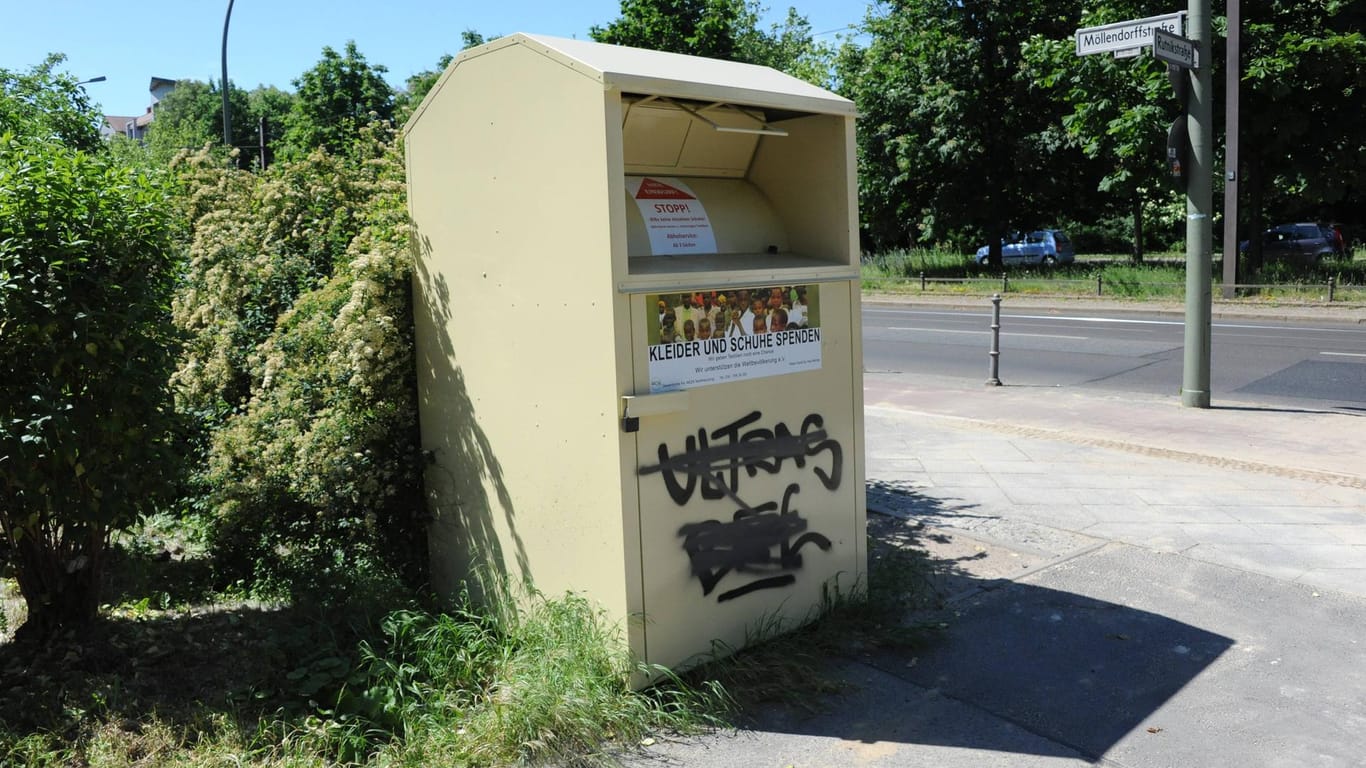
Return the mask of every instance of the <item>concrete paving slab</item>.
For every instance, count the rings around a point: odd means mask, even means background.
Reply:
[[[1312,523],[1301,524],[1285,523],[1252,523],[1248,524],[1264,541],[1291,548],[1299,552],[1332,553],[1325,555],[1331,557],[1351,557],[1352,548],[1343,544],[1337,536],[1323,527]],[[1322,555],[1315,554],[1310,556],[1316,558]]]
[[[1120,542],[1142,547],[1161,552],[1182,552],[1199,544],[1181,525],[1125,522],[1104,522],[1085,528],[1081,532],[1101,539]]]
[[[1328,568],[1316,568],[1306,572],[1297,581],[1316,587],[1320,587],[1341,592],[1366,596],[1366,568],[1344,568],[1330,567]]]

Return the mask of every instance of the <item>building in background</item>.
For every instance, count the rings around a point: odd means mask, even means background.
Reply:
[[[151,101],[144,114],[136,116],[104,115],[105,123],[100,132],[106,139],[117,134],[135,140],[142,141],[150,124],[154,118],[157,105],[167,95],[175,89],[177,81],[153,76],[150,82],[149,89]]]

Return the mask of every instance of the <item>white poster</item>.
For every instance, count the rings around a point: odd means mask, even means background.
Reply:
[[[819,319],[819,292],[817,284],[729,290],[704,290],[646,296],[650,320],[646,335],[650,392],[655,393],[819,369],[822,364],[822,332]]]
[[[628,177],[626,181],[629,194],[635,200],[644,219],[653,255],[715,254],[717,250],[714,233],[710,221],[702,204],[684,182],[676,178]]]

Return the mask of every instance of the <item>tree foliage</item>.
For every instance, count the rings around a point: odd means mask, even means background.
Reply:
[[[1244,219],[1245,231],[1260,231],[1267,212],[1279,220],[1317,218],[1362,224],[1362,196],[1366,189],[1366,128],[1360,118],[1366,108],[1366,6],[1360,3],[1337,1],[1304,3],[1281,0],[1245,0],[1241,6],[1244,25],[1241,54],[1242,74],[1240,149],[1244,194],[1249,213]],[[1215,65],[1221,65],[1224,56],[1221,48]]]
[[[1151,219],[1151,211],[1170,204],[1179,194],[1166,165],[1166,140],[1169,126],[1181,113],[1167,76],[1165,64],[1148,56],[1120,59],[1107,55],[1076,56],[1074,42],[1035,35],[1022,48],[1027,74],[1038,92],[1046,94],[1063,109],[1061,123],[1068,138],[1095,164],[1100,175],[1096,188],[1110,205],[1131,217],[1134,261],[1141,260],[1145,238],[1144,222]],[[1097,26],[1143,16],[1142,5],[1130,2],[1098,3],[1082,14],[1079,26]]]
[[[1076,57],[1071,37],[1076,28],[1151,15],[1151,7],[1125,0],[1092,0],[1079,7],[1046,0],[1017,4],[912,0],[873,8],[865,28],[872,38],[866,47],[844,46],[836,63],[836,83],[859,104],[860,197],[865,237],[876,246],[929,241],[963,245],[1010,222],[1026,226],[1057,220],[1089,221],[1100,215],[1133,217],[1136,225],[1160,211],[1170,211],[1180,193],[1171,187],[1165,166],[1166,131],[1178,111],[1163,67],[1147,56],[1119,61],[1104,55]],[[1244,202],[1243,233],[1261,230],[1265,215],[1276,220],[1331,219],[1360,227],[1366,133],[1356,116],[1365,108],[1366,5],[1344,2],[1293,3],[1286,0],[1246,0],[1243,4],[1240,191]],[[1223,135],[1224,17],[1215,16],[1213,49],[1204,58],[1213,69],[1216,166],[1226,140]]]
[[[930,0],[909,0],[869,14],[865,28],[873,37],[866,49],[844,49],[836,74],[844,93],[856,102],[863,117],[859,133],[861,201],[865,231],[874,244],[884,246],[918,242],[953,242],[961,245],[987,232],[1001,234],[1009,223],[1027,226],[1065,207],[1079,181],[1074,174],[1078,157],[1062,132],[1058,106],[1034,90],[1021,51],[1033,34],[1065,39],[1075,27],[1073,5],[1059,2],[1001,3],[976,0],[947,4]],[[1040,183],[1040,171],[1066,179],[1066,183]]]
[[[791,8],[784,22],[764,31],[757,26],[765,8],[756,0],[622,0],[620,17],[607,25],[590,28],[590,37],[599,42],[770,66],[818,84],[828,83],[833,50],[814,41],[808,21]]]
[[[182,151],[200,149],[207,144],[221,147],[223,131],[222,90],[219,83],[182,79],[157,105],[155,117],[148,128],[147,145],[153,160],[164,165]],[[284,136],[284,120],[295,98],[290,94],[273,87],[262,86],[248,92],[230,84],[229,98],[232,120],[232,144],[247,159],[243,164],[259,166],[259,127],[261,118],[267,118],[267,147],[275,147]]]
[[[348,41],[342,54],[329,47],[323,47],[321,61],[294,81],[296,97],[287,120],[285,142],[288,156],[294,158],[306,156],[312,149],[321,147],[333,154],[343,154],[365,126],[373,122],[390,121],[394,117],[395,99],[393,91],[384,79],[385,67],[368,63],[353,41]]]
[[[8,113],[31,115],[29,137],[0,136],[0,339],[0,484],[0,525],[29,614],[23,632],[37,638],[84,625],[95,618],[109,532],[129,525],[169,497],[174,487],[178,455],[168,382],[177,346],[169,311],[177,265],[164,193],[147,177],[116,165],[106,153],[89,153],[50,139],[46,116],[15,108],[7,92],[0,99]],[[59,83],[37,103],[47,103],[68,90]],[[79,115],[83,103],[73,98],[65,106]],[[86,120],[79,120],[76,141],[84,141]]]
[[[99,130],[102,119],[75,78],[56,70],[66,59],[63,54],[50,54],[44,61],[24,74],[0,68],[0,135],[7,133],[38,139],[58,142],[74,149],[97,152],[102,146]]]
[[[157,103],[154,119],[148,126],[146,142],[154,158],[165,165],[179,152],[198,149],[208,144],[221,145],[223,133],[222,90],[216,83],[193,80],[179,80],[172,91]],[[243,119],[247,109],[247,97],[245,92],[234,86],[228,92],[230,105],[234,118],[233,145],[246,143],[250,137],[247,128],[250,121]]]

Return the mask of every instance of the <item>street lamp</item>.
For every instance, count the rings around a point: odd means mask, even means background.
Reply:
[[[221,86],[222,90],[223,125],[224,142],[230,149],[232,145],[231,132],[231,122],[228,85],[227,50],[227,40],[232,9],[234,0],[229,0],[225,17],[222,41],[222,50],[221,54],[222,70]]]
[[[91,83],[103,82],[107,80],[106,76],[101,75],[90,79],[77,82],[75,85],[79,86]]]

